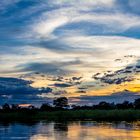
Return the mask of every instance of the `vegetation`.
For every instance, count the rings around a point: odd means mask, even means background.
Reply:
[[[29,110],[24,110],[8,112],[0,112],[0,121],[19,121],[24,120],[22,121],[31,120],[46,120],[61,121],[65,121],[82,120],[86,120],[103,121],[136,121],[140,120],[140,110],[128,109],[124,110],[66,110],[52,111],[52,112],[36,110],[37,111]]]
[[[59,98],[53,101],[54,106],[58,108],[63,108],[68,106],[68,99],[66,97],[62,97],[60,98]]]
[[[12,105],[4,104],[0,110],[0,119],[1,121],[5,121],[10,120],[8,121],[13,121],[24,120],[22,121],[31,120],[55,120],[55,121],[59,120],[63,121],[74,120],[85,120],[104,121],[135,121],[140,120],[140,99],[136,99],[134,103],[130,103],[126,101],[121,104],[117,104],[104,102],[100,102],[98,105],[88,106],[79,106],[73,105],[72,108],[69,107],[67,98],[63,97],[62,97],[55,100],[54,99],[53,106],[52,106],[48,104],[44,104],[39,108],[35,108],[34,106],[30,106],[27,108],[22,108],[17,105]]]

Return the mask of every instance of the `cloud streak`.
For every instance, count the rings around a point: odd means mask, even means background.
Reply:
[[[27,1],[17,0],[7,0],[0,2],[0,45],[0,64],[2,67],[0,70],[0,76],[17,77],[23,77],[26,75],[34,75],[34,73],[40,73],[36,76],[36,80],[39,76],[39,74],[43,76],[41,80],[45,77],[52,76],[57,76],[55,77],[63,76],[63,78],[58,81],[49,81],[51,85],[58,88],[64,85],[59,84],[70,84],[71,91],[66,91],[66,94],[74,93],[74,96],[79,95],[77,86],[75,90],[74,86],[90,85],[91,90],[107,88],[113,85],[117,86],[127,82],[130,83],[135,82],[135,76],[140,74],[138,66],[140,55],[140,41],[139,37],[140,33],[139,31],[140,27],[139,5],[139,1],[135,0],[90,0],[84,1],[86,0],[46,0],[48,1],[41,0],[37,1],[31,0]],[[78,77],[82,77],[82,81],[76,79]],[[89,94],[88,88],[84,94]],[[75,77],[76,80],[73,80],[69,77]],[[136,66],[130,70],[130,66]],[[96,76],[93,80],[92,75],[96,75]],[[124,57],[126,56],[136,56],[134,57]],[[97,73],[102,75],[97,77]],[[104,87],[100,85],[104,83]],[[111,73],[107,73],[109,70]],[[81,93],[83,91],[79,89]],[[66,81],[65,79],[70,79]],[[40,81],[36,81],[36,83]]]

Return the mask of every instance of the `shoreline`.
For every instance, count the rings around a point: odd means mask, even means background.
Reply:
[[[51,112],[46,111],[26,110],[14,111],[10,111],[0,112],[0,122],[5,121],[28,121],[26,120],[39,121],[43,120],[50,121],[81,121],[85,120],[98,121],[140,121],[140,110],[128,109],[124,110],[120,110],[114,109],[116,110],[68,110],[50,111]]]

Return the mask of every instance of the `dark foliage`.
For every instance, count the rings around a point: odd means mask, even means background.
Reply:
[[[33,106],[32,105],[26,108],[22,108],[20,107],[16,104],[14,104],[10,105],[6,103],[3,105],[1,110],[0,111],[15,111],[19,110],[17,111],[24,110],[32,110],[49,111],[66,110],[112,110],[116,109],[120,110],[133,109],[140,109],[140,98],[135,100],[134,103],[128,102],[129,101],[125,101],[122,103],[115,104],[113,103],[108,103],[104,101],[100,102],[98,105],[88,106],[87,105],[81,106],[77,105],[73,105],[70,107],[68,103],[68,99],[65,97],[61,97],[56,99],[53,101],[53,106],[47,103],[43,104],[42,104],[40,108],[35,108],[37,107]]]
[[[59,97],[61,98],[57,98],[57,99],[53,101],[53,105],[57,108],[61,108],[68,107],[68,99],[65,97]]]
[[[140,98],[138,99],[136,99],[134,103],[135,110],[136,109],[140,109]]]
[[[53,107],[51,105],[47,104],[42,104],[40,108],[40,110],[45,111],[52,111],[53,109]]]
[[[134,108],[134,107],[133,103],[129,103],[128,101],[125,101],[121,104],[116,104],[116,108],[119,109],[129,109]]]
[[[48,104],[41,104],[43,105],[39,108],[35,108],[34,106],[29,106],[25,108],[22,108],[18,105],[14,104],[10,105],[8,104],[4,104],[0,110],[0,122],[9,121],[22,121],[32,120],[30,121],[37,120],[57,120],[55,121],[62,120],[60,121],[69,120],[85,120],[104,121],[136,121],[140,120],[140,99],[136,99],[134,103],[130,103],[127,101],[125,101],[121,104],[108,103],[104,101],[100,102],[98,105],[88,106],[83,106],[73,105],[70,110],[68,103],[68,99],[64,97],[62,97],[55,100],[54,101],[54,106],[52,106]],[[59,129],[57,126],[54,128]]]
[[[7,111],[10,110],[10,105],[6,103],[2,106],[2,109]]]

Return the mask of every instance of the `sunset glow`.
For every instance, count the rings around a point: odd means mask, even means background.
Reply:
[[[133,100],[139,96],[140,96],[140,34],[139,30],[140,26],[140,18],[139,1],[135,0],[126,0],[125,2],[118,0],[85,0],[59,0],[42,0],[36,1],[30,0],[29,2],[18,0],[7,0],[0,3],[0,63],[1,67],[0,72],[0,86],[5,87],[5,92],[0,91],[0,95],[3,102],[12,101],[14,102],[33,103],[45,101],[57,97],[65,96],[69,98],[76,98],[81,101],[86,97],[89,98],[89,103],[92,103],[91,98],[98,96],[102,97],[107,96],[113,98],[112,95],[118,96],[123,95],[125,100]],[[19,87],[24,89],[20,94]]]

